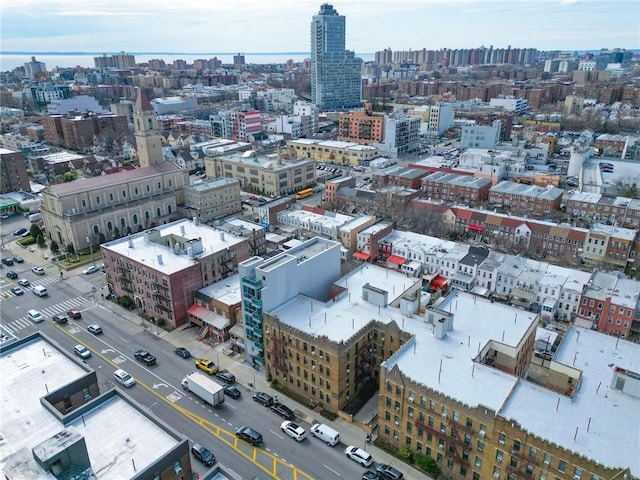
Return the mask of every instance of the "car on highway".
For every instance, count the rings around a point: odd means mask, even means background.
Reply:
[[[95,335],[101,334],[104,332],[103,331],[100,325],[94,324],[92,324],[87,326],[87,330],[91,333]]]
[[[26,228],[20,228],[13,231],[13,235],[15,236],[19,236],[22,235],[28,231]]]
[[[24,279],[19,279],[17,283],[21,286],[24,287],[29,287],[30,285],[30,284],[29,280],[22,278]]]
[[[199,444],[195,443],[191,449],[191,453],[193,454],[194,458],[208,467],[214,465],[216,462],[216,458],[210,450]]]
[[[45,275],[45,271],[43,267],[39,266],[35,266],[30,270],[37,275]]]
[[[83,359],[88,358],[91,356],[91,351],[88,350],[84,345],[78,344],[74,346],[74,353]]]
[[[174,353],[184,359],[187,359],[191,357],[191,355],[189,351],[186,348],[182,347],[177,347],[174,351]]]
[[[358,447],[354,446],[348,446],[345,450],[345,455],[349,458],[366,467],[372,466],[373,461],[373,457],[368,453],[362,449]]]
[[[258,391],[254,393],[252,397],[254,401],[255,401],[266,407],[270,407],[273,403],[273,398],[268,394],[267,393]]]
[[[132,376],[122,369],[119,369],[114,372],[114,377],[116,381],[122,385],[127,388],[131,387],[135,385],[135,380]]]
[[[239,399],[241,396],[241,391],[236,387],[232,385],[227,385],[223,387],[225,395],[229,396],[234,399]]]
[[[287,420],[293,420],[295,417],[293,410],[281,403],[276,402],[270,407],[272,411],[276,413]]]
[[[98,266],[92,265],[82,271],[83,274],[86,275],[94,273],[99,271],[100,269]]]
[[[9,258],[2,258],[2,263],[5,265],[9,266],[13,266],[14,264],[14,263],[13,259]]]
[[[156,357],[151,354],[146,350],[142,349],[138,349],[140,350],[135,351],[134,356],[137,360],[142,362],[143,363],[148,366],[155,364],[157,360]]]
[[[216,373],[216,378],[217,378],[223,381],[224,383],[229,384],[235,383],[236,380],[234,375],[232,373],[227,370],[221,370]]]
[[[54,323],[62,324],[66,324],[68,322],[68,318],[64,315],[60,314],[57,314],[53,315],[52,319]]]
[[[219,371],[219,367],[212,360],[206,359],[196,359],[195,364],[196,368],[202,370],[209,375],[213,375]]]
[[[287,435],[299,442],[303,441],[307,436],[306,430],[297,424],[288,420],[282,422],[280,429]]]
[[[14,287],[10,290],[14,295],[19,296],[20,296],[24,294],[24,290],[20,287]]]
[[[13,258],[14,262],[19,263],[24,263],[24,261],[23,257],[19,256],[14,256]]]
[[[260,446],[263,442],[263,438],[261,434],[257,431],[249,427],[245,426],[240,426],[236,431],[236,437],[241,439],[249,443],[254,446]]]
[[[79,310],[75,309],[71,309],[67,311],[67,315],[73,319],[80,319],[82,316],[81,312]]]
[[[27,317],[34,323],[39,323],[44,321],[44,317],[41,312],[38,311],[34,309],[32,309],[27,312]]]
[[[10,271],[6,272],[6,277],[10,279],[16,279],[18,278],[18,274],[14,271]]]
[[[381,480],[402,480],[404,477],[403,473],[398,470],[390,465],[378,463],[375,467],[375,470]]]

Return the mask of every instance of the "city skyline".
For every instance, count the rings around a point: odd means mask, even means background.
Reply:
[[[68,52],[77,51],[198,52],[215,51],[270,52],[309,51],[308,19],[318,11],[323,2],[318,0],[282,1],[275,10],[272,5],[251,0],[240,5],[189,1],[168,3],[157,0],[143,0],[133,3],[116,0],[109,2],[91,0],[78,9],[78,4],[69,0],[25,0],[2,6],[1,50],[31,52],[47,51]],[[534,48],[541,50],[593,50],[603,48],[639,48],[640,37],[636,23],[623,19],[640,17],[640,3],[634,0],[558,0],[503,2],[484,0],[400,0],[391,4],[383,0],[330,2],[347,20],[346,48],[358,52],[372,52],[389,48],[393,50],[455,48],[472,48],[482,46]]]

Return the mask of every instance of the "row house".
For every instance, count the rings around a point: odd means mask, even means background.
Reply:
[[[379,241],[393,231],[394,225],[392,222],[382,221],[368,227],[357,233],[357,250],[354,254],[355,258],[362,261],[368,261],[373,262],[379,257]]]
[[[346,254],[350,256],[357,250],[357,241],[359,232],[378,222],[378,218],[374,216],[364,215],[360,215],[353,218],[338,228],[339,241],[346,250]]]
[[[608,223],[606,224],[617,225],[626,228],[632,228],[636,229],[640,227],[640,200],[626,197],[606,197],[601,194],[581,192],[576,191],[566,198],[566,212],[573,217],[584,219],[591,222]]]
[[[470,176],[441,172],[437,172],[429,175],[422,179],[422,189],[426,196],[436,200],[443,200],[449,202],[462,203],[474,206],[488,200],[491,186],[491,180],[484,178],[475,178]]]
[[[545,187],[541,187],[534,185],[526,185],[505,180],[492,187],[489,192],[489,201],[494,204],[498,205],[502,205],[515,213],[520,213],[528,215],[543,215],[552,213],[560,209],[561,202],[564,190],[550,186]]]
[[[277,214],[277,220],[278,224],[285,225],[297,231],[303,236],[318,236],[332,240],[337,240],[339,235],[338,232],[339,228],[347,222],[352,219],[352,217],[327,211],[326,210],[305,205],[301,206],[296,205],[291,208]]]
[[[582,261],[587,264],[592,265],[605,265],[620,268],[625,268],[632,257],[631,255],[637,233],[637,230],[634,230],[601,224],[594,224],[589,229],[585,239],[584,248],[580,254]]]
[[[631,333],[632,329],[637,333],[638,329],[640,292],[640,284],[636,281],[624,278],[619,274],[600,271],[596,270],[588,282],[583,287],[577,314],[575,320],[576,325],[614,335],[625,337]]]

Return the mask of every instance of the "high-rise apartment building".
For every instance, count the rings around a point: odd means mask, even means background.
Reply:
[[[361,80],[362,62],[361,58],[356,58],[353,51],[345,50],[345,16],[339,15],[332,5],[326,3],[321,5],[320,12],[312,17],[311,28],[311,92],[312,102],[325,110],[332,110],[354,108],[361,106],[362,85]]]
[[[45,72],[47,71],[45,62],[40,62],[36,60],[35,56],[32,56],[30,62],[24,63],[25,74],[27,78],[31,79],[35,79],[37,73],[41,72]]]
[[[0,194],[17,191],[30,191],[31,189],[22,151],[0,147]]]

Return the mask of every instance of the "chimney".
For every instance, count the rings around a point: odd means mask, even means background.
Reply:
[[[220,240],[224,242],[225,240],[225,238],[224,231],[220,231]]]
[[[158,254],[157,257],[158,265],[163,265],[163,259],[161,254]]]
[[[129,236],[128,239],[128,248],[134,248],[133,241]]]
[[[185,226],[183,225],[180,226],[180,231],[182,236],[185,236]]]
[[[200,225],[199,224],[199,220],[197,216],[194,216],[193,219],[193,224],[196,226]]]

